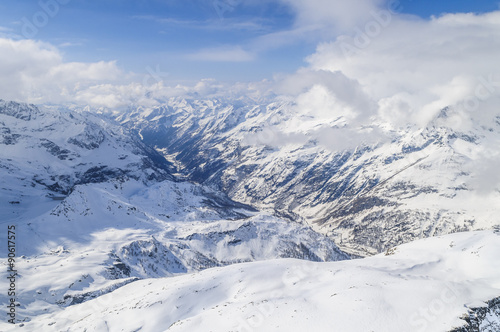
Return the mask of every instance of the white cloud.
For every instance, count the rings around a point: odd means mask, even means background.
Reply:
[[[58,45],[59,48],[63,48],[74,47],[80,46],[82,46],[85,45],[81,42],[65,42]]]
[[[476,190],[479,194],[483,195],[487,195],[493,192],[500,192],[500,172],[498,172],[498,166],[500,163],[500,158],[497,153],[493,155],[485,155],[478,161],[473,164],[473,170],[471,179],[468,181],[467,185]]]
[[[160,78],[145,79],[143,75],[124,73],[115,62],[75,63],[65,62],[62,53],[50,44],[27,40],[0,39],[0,77],[1,98],[41,103],[60,103],[69,102],[86,103],[110,107],[117,107],[133,103],[153,104],[172,96],[187,95],[201,96],[251,94],[256,98],[274,93],[296,97],[295,113],[300,114],[313,113],[323,120],[327,114],[332,120],[339,114],[352,125],[360,126],[372,122],[375,117],[396,127],[410,123],[424,125],[443,107],[455,104],[462,114],[470,114],[487,120],[500,96],[500,70],[497,57],[500,52],[500,11],[482,15],[466,14],[451,14],[429,20],[399,15],[389,12],[382,1],[357,0],[353,2],[317,0],[276,0],[287,4],[297,12],[297,18],[293,29],[266,35],[256,39],[248,46],[225,46],[201,50],[189,57],[196,60],[241,62],[252,61],[259,52],[311,36],[327,38],[308,59],[310,67],[297,70],[295,74],[275,77],[274,81],[233,85],[207,80],[187,86],[166,87]],[[154,83],[145,87],[138,83]]]
[[[285,44],[310,35],[331,40],[319,44],[316,53],[308,57],[309,67],[300,69],[294,75],[278,76],[269,88],[276,93],[291,96],[295,102],[289,110],[287,124],[279,127],[271,125],[268,129],[274,139],[270,144],[284,144],[313,139],[332,149],[352,148],[365,142],[381,142],[388,139],[374,124],[383,124],[386,129],[415,125],[423,127],[436,120],[436,116],[444,107],[451,106],[453,110],[444,121],[447,125],[459,130],[470,130],[473,122],[482,125],[490,125],[494,117],[500,113],[500,66],[497,58],[500,53],[500,11],[484,14],[450,14],[428,20],[420,19],[413,16],[396,14],[381,2],[355,1],[343,8],[337,8],[338,1],[316,1],[284,0],[297,10],[298,15],[294,30],[280,32],[262,37],[258,40],[265,48],[276,40]]]
[[[122,79],[124,75],[114,62],[81,63],[75,62],[65,62],[62,55],[57,48],[49,44],[30,40],[15,40],[0,38],[0,90],[2,94],[0,98],[38,103],[72,102],[75,91],[79,90],[96,83],[116,81]]]
[[[349,78],[340,71],[314,70],[303,68],[298,70],[295,74],[284,76],[277,76],[275,85],[272,89],[278,94],[283,94],[293,96],[299,96],[310,91],[314,86],[319,86],[323,87],[341,103],[348,105],[360,113],[366,113],[374,110],[375,106],[364,92],[361,85],[355,80]]]
[[[65,62],[62,54],[57,47],[50,44],[31,40],[15,40],[0,38],[0,99],[11,100],[40,104],[71,104],[113,108],[127,107],[131,105],[153,106],[161,103],[172,97],[194,97],[199,98],[221,96],[238,98],[243,95],[258,98],[265,94],[265,88],[270,84],[260,82],[232,84],[221,83],[214,80],[206,79],[185,85],[166,86],[162,80],[162,73],[152,71],[146,76],[134,73],[126,73],[120,69],[115,61],[86,63],[78,62]],[[242,56],[238,50],[223,55],[234,61],[237,56]]]
[[[497,57],[500,52],[500,11],[481,15],[469,14],[449,14],[429,21],[412,19],[393,15],[388,26],[379,25],[378,33],[369,34],[362,25],[350,35],[342,35],[334,41],[319,45],[316,53],[308,58],[311,68],[318,70],[339,71],[351,79],[359,82],[367,96],[379,104],[380,115],[387,120],[391,120],[399,124],[406,121],[424,126],[429,121],[443,108],[447,106],[463,107],[465,101],[482,109],[487,108],[487,100],[500,96],[500,68]]]

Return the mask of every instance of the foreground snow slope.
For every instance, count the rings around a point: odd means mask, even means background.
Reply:
[[[71,194],[50,211],[35,218],[16,222],[17,246],[16,266],[19,272],[19,289],[16,295],[19,304],[17,321],[24,321],[41,314],[54,311],[99,297],[129,283],[146,278],[168,277],[202,270],[208,268],[250,261],[281,258],[296,258],[317,261],[348,259],[331,240],[302,225],[281,220],[274,217],[258,213],[228,199],[225,195],[201,186],[185,182],[164,181],[148,187],[141,182],[129,180],[75,186]],[[7,267],[0,272],[0,279],[7,279]],[[0,294],[0,302],[6,300],[6,294]],[[4,316],[6,307],[1,307],[0,311]]]
[[[490,231],[460,233],[421,240],[394,248],[383,254],[360,260],[323,263],[306,262],[293,259],[267,261],[239,264],[171,278],[137,281],[99,298],[46,315],[39,316],[15,331],[169,331],[412,331],[448,331],[465,323],[460,319],[469,309],[500,295],[500,235]],[[489,317],[494,330],[499,327],[498,317]]]

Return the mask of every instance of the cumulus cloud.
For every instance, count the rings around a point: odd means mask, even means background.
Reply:
[[[497,58],[500,53],[500,11],[483,14],[448,14],[426,20],[412,16],[397,14],[388,3],[369,1],[358,1],[337,9],[337,1],[315,1],[283,0],[297,10],[297,20],[293,31],[281,32],[290,39],[296,37],[300,28],[304,36],[313,33],[329,40],[319,44],[315,53],[306,59],[310,66],[298,70],[295,74],[276,77],[270,88],[278,95],[287,95],[293,101],[283,126],[269,124],[254,139],[265,145],[303,144],[312,140],[332,150],[350,149],[362,144],[379,143],[391,139],[392,129],[412,127],[419,129],[433,123],[448,126],[460,131],[473,130],[474,125],[490,127],[500,113],[500,66]],[[489,190],[498,185],[498,176],[491,176],[498,167],[498,158],[474,158],[471,168],[476,170],[474,187],[486,188],[485,183],[490,182]],[[449,109],[446,117],[436,118],[445,108]],[[330,29],[326,32],[317,33],[320,29]]]
[[[76,62],[64,62],[63,57],[59,50],[51,44],[30,40],[16,40],[0,38],[0,90],[2,94],[1,98],[6,99],[24,101],[35,103],[71,102],[78,91],[97,82],[106,82],[117,81],[125,76],[115,62],[80,63]]]
[[[281,76],[274,77],[276,81],[273,90],[277,94],[282,94],[292,96],[296,96],[298,103],[306,104],[309,95],[310,102],[317,104],[315,108],[329,109],[328,106],[323,107],[317,103],[322,99],[326,102],[331,104],[335,100],[337,107],[349,108],[351,110],[346,112],[359,115],[375,111],[376,105],[366,94],[363,90],[361,85],[355,80],[349,78],[340,71],[318,70],[314,70],[303,68],[291,75]]]
[[[262,83],[257,82],[251,83],[228,84],[209,79],[205,79],[185,85],[177,84],[168,87],[162,80],[162,73],[156,72],[152,69],[148,74],[142,74],[126,73],[117,65],[116,61],[104,61],[88,63],[78,62],[66,62],[62,54],[58,48],[50,44],[32,40],[14,40],[0,37],[0,83],[1,99],[41,104],[65,104],[88,105],[96,107],[119,108],[132,105],[151,106],[158,105],[172,97],[187,96],[201,98],[217,96],[237,97],[247,95],[258,98],[265,89],[261,88]],[[223,56],[236,56],[239,54],[229,53]]]
[[[374,16],[367,24],[354,28],[352,33],[339,36],[336,40],[319,45],[316,53],[307,58],[312,69],[342,72],[347,77],[358,82],[367,96],[379,105],[379,114],[384,120],[392,122],[397,125],[407,122],[424,125],[434,118],[442,108],[449,106],[481,112],[488,109],[488,100],[497,99],[500,93],[500,69],[498,65],[497,55],[500,51],[500,11],[481,15],[471,14],[450,14],[429,20],[423,20],[394,15],[385,18],[387,23],[384,27]],[[370,31],[370,22],[379,28]]]

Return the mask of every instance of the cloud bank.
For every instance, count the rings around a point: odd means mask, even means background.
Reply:
[[[489,111],[493,100],[497,101],[500,91],[500,68],[497,58],[500,53],[500,11],[481,15],[469,14],[450,14],[428,21],[389,14],[386,25],[379,23],[377,28],[370,33],[367,27],[378,22],[376,18],[355,29],[352,34],[339,36],[335,41],[323,43],[318,46],[317,52],[308,58],[311,68],[315,70],[339,71],[360,84],[365,94],[379,105],[379,115],[386,120],[398,123],[410,122],[425,126],[443,107],[452,106],[462,110],[474,112]]]
[[[164,75],[156,69],[150,68],[142,74],[136,73],[128,73],[119,67],[116,61],[87,63],[77,62],[65,62],[63,54],[58,48],[50,44],[32,40],[14,40],[0,37],[0,99],[40,104],[58,104],[89,105],[95,107],[120,108],[132,105],[155,106],[172,97],[185,96],[200,98],[225,95],[236,98],[245,94],[255,94],[257,90],[253,87],[259,83],[229,84],[206,79],[186,85],[178,84],[170,86],[165,84],[162,79]]]

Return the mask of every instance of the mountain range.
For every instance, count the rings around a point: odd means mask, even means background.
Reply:
[[[293,102],[282,98],[270,101],[174,98],[157,107],[130,107],[125,110],[117,110],[31,105],[0,100],[0,211],[2,227],[16,225],[16,263],[19,283],[16,328],[41,331],[129,330],[134,331],[194,331],[199,325],[215,331],[285,331],[338,326],[340,330],[419,331],[498,328],[499,306],[498,261],[495,254],[500,246],[498,212],[500,193],[493,178],[490,191],[477,184],[491,172],[483,160],[500,138],[500,115],[487,126],[477,124],[458,131],[453,122],[455,110],[445,109],[426,127],[391,128],[381,122],[355,128],[342,118],[317,118],[296,113]],[[2,270],[0,278],[7,278],[7,269]]]
[[[190,100],[176,98],[160,107],[148,108],[140,107],[109,116],[139,135],[144,143],[155,148],[177,167],[178,172],[188,179],[222,191],[235,200],[278,215],[287,219],[304,223],[335,240],[342,249],[357,256],[366,256],[382,252],[394,246],[422,238],[462,231],[488,229],[498,226],[497,215],[500,192],[495,170],[498,160],[489,158],[496,155],[496,146],[500,139],[500,112],[486,126],[475,123],[467,127],[456,128],[457,109],[444,109],[425,127],[409,126],[393,129],[383,122],[357,128],[345,123],[343,118],[324,118],[301,114],[295,111],[293,101],[281,100],[260,104],[248,101]],[[485,181],[492,187],[484,190]]]

